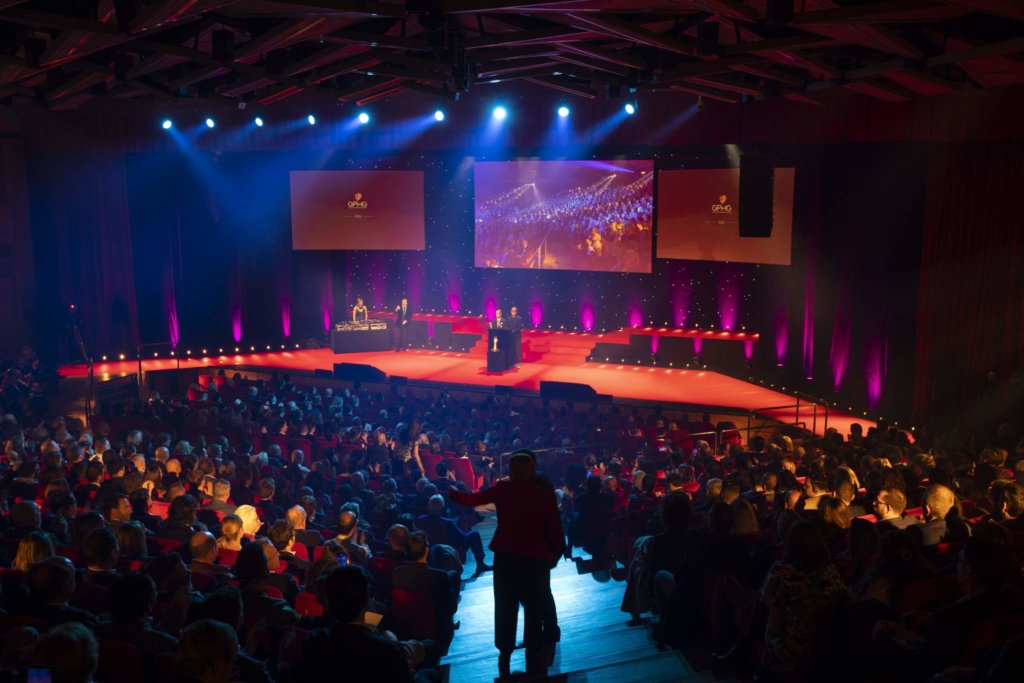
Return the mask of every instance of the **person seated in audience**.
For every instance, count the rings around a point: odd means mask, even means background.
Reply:
[[[47,504],[50,512],[42,519],[42,527],[44,531],[52,536],[57,542],[64,544],[69,543],[71,522],[78,513],[78,505],[73,495],[69,492],[53,492],[47,495]]]
[[[38,619],[51,626],[71,621],[78,622],[91,627],[97,622],[95,616],[87,611],[70,606],[68,602],[74,593],[76,584],[74,568],[70,560],[59,555],[42,561],[31,568],[28,575],[29,600],[19,609],[19,614]]]
[[[257,642],[259,638],[252,638],[268,629],[279,629],[283,627],[296,625],[299,621],[299,616],[284,599],[272,597],[266,594],[265,589],[269,584],[271,576],[265,548],[267,544],[254,542],[244,547],[239,553],[235,567],[235,573],[239,581],[241,589],[245,625],[239,634],[245,643]],[[261,652],[254,646],[246,652],[257,657],[267,656],[269,652]]]
[[[15,555],[11,564],[11,569],[17,572],[27,573],[33,567],[40,562],[56,555],[52,541],[48,535],[39,531],[30,533],[19,541]]]
[[[348,555],[360,565],[366,568],[370,555],[370,550],[362,541],[363,535],[358,525],[359,520],[357,515],[349,509],[343,509],[339,516],[336,539],[343,547]]]
[[[168,683],[225,683],[229,682],[240,649],[238,636],[235,631],[227,624],[209,619],[205,619],[191,624],[181,632],[177,650],[177,657],[174,677]]]
[[[858,491],[854,484],[849,481],[845,480],[839,482],[836,486],[836,496],[847,508],[851,519],[865,515],[866,511],[863,507],[855,502]]]
[[[131,520],[133,511],[127,495],[114,494],[103,499],[101,511],[109,526],[116,530],[119,525],[123,523]]]
[[[85,509],[94,498],[98,492],[103,481],[105,470],[102,463],[96,459],[86,464],[84,475],[86,481],[75,486],[73,493],[80,509]]]
[[[10,513],[7,519],[9,527],[3,534],[4,540],[12,544],[11,548],[16,547],[17,542],[26,536],[41,529],[41,514],[39,506],[32,500],[22,500],[11,506]]]
[[[630,613],[634,619],[638,619],[641,613],[654,609],[654,581],[660,572],[667,574],[660,579],[663,586],[670,586],[660,594],[665,599],[659,610],[664,613],[667,608],[668,599],[674,591],[675,573],[682,568],[689,546],[691,535],[689,527],[692,516],[692,503],[686,494],[670,494],[660,499],[659,514],[662,531],[645,542],[638,541],[641,549],[630,564],[626,587],[621,607],[622,611]]]
[[[440,495],[434,495],[428,501],[426,514],[416,517],[416,527],[425,531],[433,544],[444,544],[452,546],[462,553],[469,551],[473,554],[476,564],[475,577],[493,568],[485,562],[485,554],[480,534],[477,530],[463,531],[454,520],[443,516],[445,511],[445,499]]]
[[[177,638],[151,627],[150,620],[157,602],[157,588],[151,577],[135,571],[118,578],[111,588],[109,600],[109,608],[110,620],[102,622],[96,627],[96,632],[99,637],[129,643],[137,647],[144,656],[151,657],[175,651],[178,644]]]
[[[286,518],[293,528],[295,535],[295,541],[305,546],[311,552],[313,548],[321,544],[322,538],[319,532],[311,529],[307,529],[307,514],[305,508],[300,505],[294,505],[287,510],[286,514]]]
[[[816,475],[808,475],[804,485],[804,493],[803,508],[805,515],[808,519],[812,519],[816,516],[819,505],[822,501],[829,497],[827,488],[827,484],[825,480],[820,478]]]
[[[399,524],[394,524],[388,529],[387,536],[388,549],[383,556],[395,562],[404,562],[408,561],[408,556],[406,550],[409,530],[405,525]]]
[[[417,672],[414,679],[406,649],[392,635],[380,635],[364,621],[369,601],[369,587],[365,572],[356,566],[338,567],[326,577],[325,584],[328,612],[335,622],[329,627],[315,629],[309,633],[303,643],[302,654],[303,679],[348,680],[378,680],[399,683],[426,683],[438,680],[435,673],[428,669]]]
[[[250,505],[242,505],[235,509],[234,515],[238,517],[242,523],[242,534],[251,541],[259,533],[263,526],[263,523],[258,514],[256,508]],[[223,523],[226,519],[221,522],[223,528]]]
[[[311,562],[306,559],[297,556],[293,553],[296,542],[296,538],[294,530],[289,521],[285,519],[280,519],[270,526],[268,533],[268,538],[276,549],[282,562],[287,562],[286,572],[295,577],[299,584],[303,583]]]
[[[891,608],[895,608],[903,589],[912,582],[934,576],[934,570],[925,558],[919,545],[908,532],[897,530],[888,530],[879,537],[877,557],[858,587],[858,597],[865,600],[875,600]]]
[[[392,588],[429,594],[434,606],[436,631],[439,635],[439,640],[446,649],[454,634],[453,617],[458,607],[458,591],[454,587],[452,579],[445,571],[429,567],[428,562],[430,547],[426,534],[421,531],[410,532],[407,538],[406,553],[409,558],[408,562],[395,568],[392,574]]]
[[[132,509],[131,520],[141,523],[145,528],[147,535],[156,534],[164,520],[156,515],[150,514],[152,499],[151,494],[145,489],[141,487],[129,493],[129,502]]]
[[[108,451],[103,458],[104,465],[106,468],[108,476],[100,485],[100,487],[96,494],[95,499],[101,501],[111,495],[127,495],[128,492],[125,484],[126,464],[125,459],[112,451]]]
[[[815,632],[831,609],[844,602],[847,597],[847,590],[837,569],[831,560],[828,548],[817,526],[813,522],[799,521],[790,528],[785,543],[781,560],[772,565],[761,589],[759,602],[767,612],[767,620],[760,649],[762,666],[774,675],[801,671],[806,664]]]
[[[124,565],[128,562],[148,559],[149,555],[147,540],[147,531],[140,522],[130,521],[119,526],[115,533],[119,550],[119,565]]]
[[[227,501],[231,496],[231,486],[230,482],[224,479],[218,479],[213,483],[212,490],[212,499],[201,507],[206,510],[210,510],[222,513],[226,515],[234,514],[237,507]]]
[[[306,517],[305,528],[314,532],[321,532],[324,528],[324,516],[318,505],[317,499],[314,496],[309,495],[298,498],[298,505],[302,507],[306,513]]]
[[[54,626],[42,634],[35,644],[29,657],[30,666],[48,670],[49,678],[54,683],[91,683],[99,662],[99,648],[96,638],[88,628],[80,623],[66,622]]]
[[[946,486],[935,484],[928,487],[924,496],[923,505],[924,521],[907,529],[915,536],[921,545],[927,547],[957,539],[962,523],[957,519],[947,520],[956,504],[956,498],[954,492]]]
[[[38,465],[35,460],[26,460],[17,466],[15,479],[8,488],[8,496],[12,498],[18,498],[31,501],[37,497],[37,479]]]
[[[278,505],[275,499],[276,491],[276,481],[272,478],[264,478],[259,482],[258,489],[259,500],[257,504],[262,512],[263,519],[272,520],[282,518],[285,514],[283,509]]]
[[[221,520],[220,527],[221,534],[217,539],[218,547],[228,550],[239,551],[242,549],[242,541],[244,540],[243,523],[240,517],[236,515],[229,515]]]
[[[873,504],[874,513],[877,517],[881,534],[890,529],[903,530],[919,522],[915,517],[907,517],[903,515],[907,502],[906,497],[902,491],[896,488],[884,488],[875,496]]]
[[[194,534],[201,529],[196,523],[197,509],[195,499],[188,495],[183,495],[174,499],[169,506],[168,517],[161,525],[156,535],[160,538],[178,541],[182,546],[187,548],[189,542]]]
[[[1004,488],[1001,498],[1001,503],[999,510],[1002,518],[1000,524],[1010,532],[1016,534],[1024,533],[1024,486],[1019,483],[1012,482]]]
[[[119,558],[119,550],[115,534],[109,527],[95,530],[89,534],[82,547],[82,553],[86,568],[81,577],[81,582],[99,585],[109,590],[120,576],[115,569]]]
[[[190,565],[193,583],[199,590],[207,592],[216,589],[226,584],[232,577],[230,567],[218,563],[219,548],[217,541],[208,530],[195,533],[190,540],[188,548],[191,560]]]
[[[980,533],[966,541],[960,553],[957,575],[963,597],[951,604],[934,611],[927,620],[914,622],[909,617],[902,622],[880,621],[874,629],[881,648],[896,648],[891,658],[904,680],[921,682],[957,663],[968,638],[977,624],[996,617],[1024,610],[1024,597],[1018,587],[1013,584],[1015,569],[1007,543]]]

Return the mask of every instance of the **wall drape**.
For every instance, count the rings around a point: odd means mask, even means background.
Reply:
[[[1024,366],[1024,142],[934,145],[931,151],[921,259],[919,291],[914,413],[918,419],[963,415],[966,406],[975,405],[989,382],[988,374],[993,371],[998,379]]]

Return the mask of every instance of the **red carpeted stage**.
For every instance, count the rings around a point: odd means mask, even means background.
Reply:
[[[335,354],[328,349],[271,351],[240,354],[203,354],[201,349],[193,349],[190,357],[149,359],[142,362],[143,371],[242,366],[304,371],[333,370],[334,363],[342,362],[371,365],[391,376],[401,376],[414,380],[493,387],[506,386],[526,390],[539,390],[541,380],[587,384],[599,393],[623,399],[719,408],[731,411],[754,411],[759,415],[788,423],[803,421],[820,434],[826,429],[824,410],[818,408],[816,424],[810,405],[802,400],[798,418],[795,407],[796,399],[791,395],[709,370],[651,367],[586,361],[597,342],[618,341],[645,330],[627,329],[601,335],[558,331],[528,331],[523,333],[524,364],[503,373],[487,373],[485,337],[466,353],[427,349],[411,349],[403,354],[394,351]],[[96,363],[97,380],[139,371],[137,360]],[[867,427],[870,421],[832,410],[828,414],[828,425],[846,433],[852,423],[859,422]],[[695,335],[723,338],[721,332],[692,330],[655,331],[662,334]],[[67,376],[83,376],[88,373],[85,365],[62,366],[61,373]],[[474,319],[462,318],[460,328],[469,332]],[[747,338],[745,333],[726,333],[739,342]]]

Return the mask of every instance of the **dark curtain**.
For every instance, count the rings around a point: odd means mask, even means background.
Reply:
[[[56,118],[41,112],[53,125],[34,128],[26,160],[30,179],[30,200],[37,247],[35,251],[39,325],[44,347],[59,348],[61,342],[55,340],[67,335],[68,307],[74,303],[80,313],[83,337],[89,354],[96,355],[106,351],[132,353],[139,343],[123,148],[118,132],[103,126],[90,127],[90,135],[81,135],[82,127],[57,124]]]
[[[935,144],[930,157],[919,292],[915,405],[915,417],[933,422],[956,415],[962,421],[967,410],[977,410],[978,400],[1010,373],[1024,366],[1024,143]]]

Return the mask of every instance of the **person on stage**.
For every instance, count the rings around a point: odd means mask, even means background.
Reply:
[[[510,315],[506,323],[507,329],[520,335],[525,326],[523,318],[518,315],[518,310],[516,306],[510,307]],[[522,342],[520,336],[513,345],[514,363],[518,368],[521,365],[522,359]]]
[[[495,314],[495,319],[489,323],[489,329],[505,329],[506,325],[505,326],[506,321],[503,317],[502,310],[500,309],[496,309]]]
[[[399,305],[395,308],[396,318],[396,326],[395,330],[396,344],[396,352],[403,352],[407,346],[409,330],[409,325],[412,319],[412,310],[406,297],[403,297]]]
[[[529,451],[516,451],[509,460],[509,479],[500,481],[489,489],[474,494],[450,488],[448,498],[460,504],[474,506],[495,503],[497,510],[498,525],[490,545],[494,555],[495,643],[499,653],[499,677],[510,678],[511,655],[515,647],[519,604],[524,607],[527,672],[531,674],[544,674],[552,657],[554,644],[545,639],[545,618],[550,569],[557,564],[564,550],[565,542],[554,493],[537,477],[535,461]]]
[[[362,297],[357,297],[355,305],[352,310],[352,321],[355,323],[366,322],[368,319],[368,310]]]

